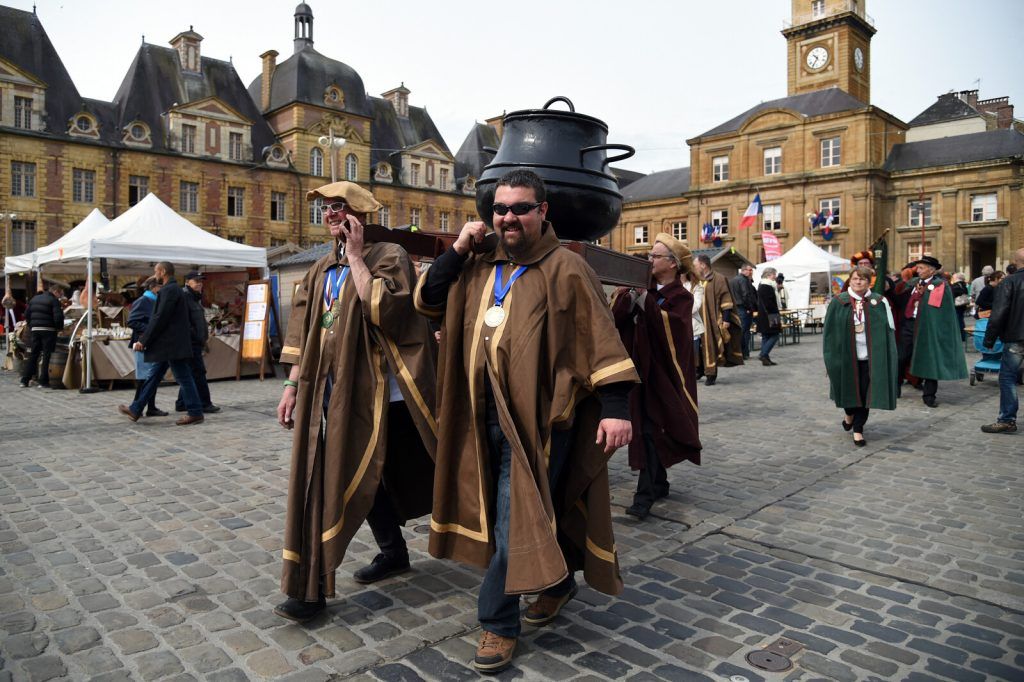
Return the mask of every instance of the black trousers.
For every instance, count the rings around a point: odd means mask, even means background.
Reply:
[[[391,495],[382,476],[373,504],[367,516],[367,522],[382,554],[390,558],[406,556],[408,552],[405,540],[401,532],[402,522],[392,501]],[[401,401],[389,403],[386,459],[394,463],[396,459],[400,460],[415,448],[423,449],[418,431],[405,403]]]
[[[49,370],[50,358],[56,347],[57,331],[31,331],[31,350],[25,366],[21,381],[26,384],[36,376],[38,370],[38,383],[42,386],[49,386]]]
[[[901,330],[901,337],[902,343],[899,350],[899,370],[897,380],[897,388],[901,385],[912,361],[914,348],[914,341],[916,321],[911,318],[904,318]],[[922,378],[923,400],[934,399],[937,393],[937,380]]]
[[[193,344],[192,349],[192,357],[189,364],[195,383],[202,407],[205,408],[212,406],[212,401],[209,387],[207,379],[207,373],[203,356],[203,346]],[[177,411],[183,411],[185,404],[182,390],[179,387],[179,393],[176,402],[176,407]]]
[[[868,418],[869,410],[866,406],[868,403],[868,392],[870,377],[868,360],[858,360],[857,365],[857,369],[859,393],[861,403],[864,407],[845,408],[846,415],[853,417],[852,422],[852,429],[853,433],[863,434],[863,430]]]
[[[643,436],[644,452],[644,468],[639,471],[637,489],[633,499],[633,504],[640,507],[649,508],[656,500],[667,496],[669,491],[669,484],[667,478],[667,473],[658,456],[652,434],[655,427],[652,423],[645,419]]]

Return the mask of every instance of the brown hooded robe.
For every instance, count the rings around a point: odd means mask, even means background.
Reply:
[[[652,288],[644,298],[642,310],[636,308],[630,295],[624,290],[618,291],[612,306],[613,315],[624,345],[633,359],[642,383],[630,393],[630,407],[634,436],[629,446],[629,465],[634,470],[644,469],[646,460],[643,438],[645,418],[654,424],[653,437],[657,454],[662,465],[667,468],[685,459],[699,465],[702,446],[699,439],[698,410],[692,327],[693,295],[677,279],[658,290]]]
[[[350,275],[339,291],[340,310],[331,329],[321,329],[325,272],[331,265],[347,265],[347,258],[338,259],[337,250],[315,263],[305,276],[293,302],[281,361],[301,366],[294,416],[295,423],[283,555],[282,591],[291,597],[317,601],[321,576],[325,596],[334,596],[334,574],[355,532],[367,517],[382,478],[400,519],[409,520],[430,511],[432,463],[427,457],[385,458],[389,396],[388,371],[394,375],[428,454],[432,457],[436,447],[437,424],[433,416],[436,376],[436,345],[426,320],[415,314],[411,295],[416,272],[405,251],[393,243],[366,244],[364,260],[371,274],[371,303],[361,303]],[[327,376],[333,377],[333,386],[325,419],[323,405]]]
[[[730,367],[744,364],[741,344],[742,327],[732,297],[727,278],[720,273],[714,271],[710,277],[702,282],[705,289],[701,312],[705,330],[704,337],[701,349],[705,376],[717,376],[719,366]],[[724,331],[721,324],[724,319],[727,325]]]
[[[516,282],[505,300],[506,319],[497,329],[484,325],[483,314],[492,304],[496,262],[510,263],[503,246],[483,256],[470,255],[458,279],[449,287],[446,306],[429,307],[419,294],[426,275],[417,287],[416,307],[426,315],[444,318],[439,369],[438,412],[440,419],[429,551],[432,555],[486,568],[494,552],[493,485],[486,439],[485,372],[490,379],[501,427],[512,449],[508,572],[505,587],[506,594],[537,593],[561,581],[571,571],[582,569],[589,585],[612,595],[622,590],[612,528],[607,462],[609,458],[594,441],[601,408],[594,389],[599,385],[638,380],[633,364],[620,342],[599,281],[582,259],[561,246],[548,222],[541,237],[517,263],[530,267]],[[547,469],[552,429],[576,428],[559,489],[550,490]]]

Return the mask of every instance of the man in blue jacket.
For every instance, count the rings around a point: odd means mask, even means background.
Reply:
[[[170,367],[175,379],[184,391],[187,415],[177,420],[176,425],[187,425],[201,423],[204,419],[202,409],[189,363],[192,356],[191,341],[191,328],[188,309],[182,290],[174,278],[174,265],[163,260],[154,266],[154,275],[163,285],[158,294],[152,319],[140,339],[133,344],[133,350],[145,352],[145,360],[156,364],[139,395],[131,405],[119,405],[119,411],[129,417],[133,422],[138,420],[151,395],[155,394],[160,381]]]
[[[132,332],[129,344],[131,348],[139,340],[149,324],[157,298],[157,294],[162,286],[160,281],[154,277],[149,277],[142,286],[144,291],[140,297],[132,303],[127,323]],[[143,351],[134,351],[135,357],[135,363],[136,391],[134,401],[139,398],[143,386],[156,364],[146,362]],[[168,413],[157,408],[155,402],[155,391],[150,395],[147,405],[146,416],[167,416]]]

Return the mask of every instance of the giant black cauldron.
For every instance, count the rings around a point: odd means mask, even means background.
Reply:
[[[555,97],[547,102],[542,109],[514,111],[504,116],[501,145],[497,150],[484,149],[496,153],[493,161],[485,167],[476,185],[476,204],[478,213],[488,225],[493,221],[492,208],[497,180],[505,173],[515,169],[531,170],[542,178],[547,188],[549,207],[547,215],[559,237],[564,240],[593,241],[607,234],[617,223],[621,214],[622,198],[615,177],[607,171],[607,164],[631,157],[636,151],[628,145],[606,143],[608,128],[604,121],[576,112],[572,102],[565,97]],[[569,111],[548,109],[557,100],[569,105]],[[623,154],[607,157],[606,150],[621,150]]]

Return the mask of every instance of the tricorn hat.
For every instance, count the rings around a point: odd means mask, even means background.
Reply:
[[[937,270],[941,270],[941,263],[937,259],[932,256],[927,255],[913,262],[914,265],[920,264],[924,264],[929,266]]]
[[[655,237],[655,243],[662,243],[674,254],[680,265],[680,273],[688,272],[692,270],[693,262],[693,257],[691,252],[683,242],[666,233],[658,233]]]
[[[307,192],[306,199],[310,201],[319,198],[329,201],[333,199],[343,199],[355,213],[368,213],[379,210],[382,206],[371,193],[353,182],[345,181],[339,181],[328,184]]]

